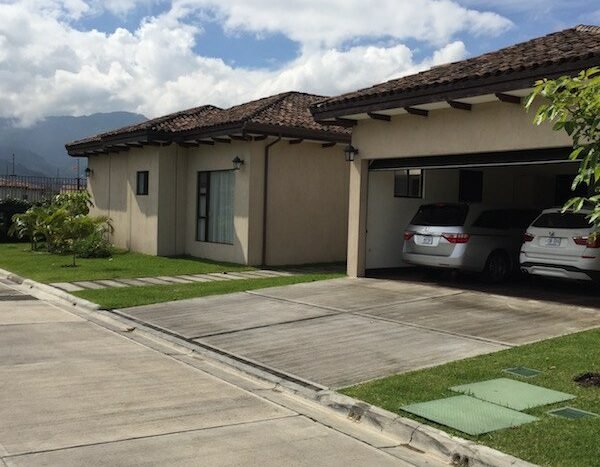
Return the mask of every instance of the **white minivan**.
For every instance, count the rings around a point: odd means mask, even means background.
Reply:
[[[592,236],[593,228],[588,219],[590,211],[584,210],[577,212],[568,211],[563,214],[561,208],[545,209],[540,216],[535,219],[525,233],[524,242],[521,248],[520,259],[521,268],[524,272],[535,275],[581,280],[600,280],[600,235]]]
[[[539,214],[539,210],[496,207],[458,203],[435,203],[421,206],[404,232],[404,240],[402,258],[408,264],[431,268],[443,268],[471,272],[484,273],[490,282],[500,282],[506,280],[519,265],[519,252],[525,230],[530,223]]]

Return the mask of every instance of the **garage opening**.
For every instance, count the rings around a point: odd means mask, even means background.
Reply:
[[[405,229],[421,205],[433,203],[467,203],[471,205],[534,210],[540,211],[544,209],[563,205],[565,201],[574,195],[570,187],[577,172],[578,162],[567,160],[572,148],[564,148],[456,155],[373,160],[369,167],[367,219],[366,269],[371,273],[375,270],[397,269],[409,266],[402,259]]]

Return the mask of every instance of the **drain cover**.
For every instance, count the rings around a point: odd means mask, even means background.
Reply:
[[[585,411],[571,407],[564,407],[548,411],[548,414],[559,417],[572,420],[586,419],[587,418],[598,417],[598,415],[590,412]]]
[[[503,372],[514,375],[528,378],[530,377],[534,377],[542,373],[541,371],[524,367],[513,367],[515,368],[510,368],[502,370]]]
[[[463,393],[479,399],[483,400],[516,410],[525,410],[534,407],[562,402],[576,398],[574,395],[569,394],[530,384],[506,378],[496,379],[452,387],[451,386],[450,390]]]

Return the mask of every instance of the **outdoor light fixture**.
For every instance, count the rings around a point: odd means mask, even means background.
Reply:
[[[344,150],[345,157],[345,161],[350,162],[354,161],[356,155],[358,155],[359,151],[358,149],[349,144]]]
[[[244,160],[240,159],[239,155],[238,157],[237,155],[232,161],[234,168],[234,170],[240,170],[241,166],[244,164]]]
[[[92,168],[86,167],[85,171],[83,172],[85,172],[85,176],[88,178],[92,176],[93,172]]]

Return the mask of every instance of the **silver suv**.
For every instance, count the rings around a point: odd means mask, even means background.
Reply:
[[[561,207],[543,211],[527,230],[522,247],[520,258],[522,271],[530,274],[571,279],[584,280],[600,279],[600,235],[592,235],[593,228],[588,219],[592,211],[584,210],[577,213],[571,212],[562,213]]]
[[[484,273],[490,282],[500,282],[506,280],[512,272],[516,270],[519,264],[519,254],[524,232],[534,218],[539,214],[538,210],[487,207],[463,204],[439,203],[421,206],[404,233],[403,260],[410,264],[435,268],[443,268]]]

